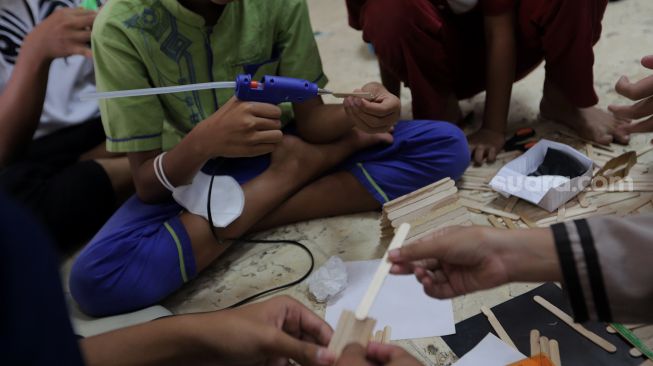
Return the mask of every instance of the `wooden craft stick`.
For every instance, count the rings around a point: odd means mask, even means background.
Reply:
[[[381,330],[377,330],[379,331],[375,332],[373,339],[374,342],[381,343],[383,338],[383,331]]]
[[[644,325],[642,326],[633,328],[632,331],[638,338],[643,339],[648,339],[653,338],[653,325]]]
[[[572,328],[585,337],[608,352],[613,353],[617,350],[616,346],[579,324],[575,323],[571,317],[563,311],[540,296],[534,296],[534,301],[536,302],[552,313]]]
[[[549,343],[549,341],[547,337],[543,336],[541,336],[539,340],[541,353],[547,357],[548,358],[550,358]]]
[[[637,153],[637,157],[639,157],[653,150],[653,145],[650,145],[643,148],[637,150],[636,153]]]
[[[499,221],[497,217],[493,215],[488,215],[487,220],[491,223],[493,227],[501,229],[505,229],[506,227],[501,223]]]
[[[539,226],[535,223],[529,219],[523,216],[521,216],[521,220],[530,228],[539,228]]]
[[[385,326],[383,330],[382,338],[381,343],[386,344],[387,344],[390,342],[391,338],[391,327],[389,326]]]
[[[455,182],[449,178],[445,178],[430,185],[413,192],[407,194],[385,204],[382,209],[386,212],[391,212],[415,202],[422,200],[427,197],[443,191],[455,185]]]
[[[353,343],[358,343],[365,347],[372,336],[372,333],[376,323],[376,320],[372,318],[367,318],[361,321],[356,319],[354,313],[345,309],[341,314],[331,340],[328,347],[330,351],[339,356],[347,345]]]
[[[535,356],[541,353],[541,350],[539,342],[540,334],[539,330],[535,329],[534,329],[530,331],[530,354],[531,356]]]
[[[584,191],[580,193],[577,198],[581,207],[586,208],[590,206],[590,202],[587,200],[586,196],[587,192]]]
[[[504,211],[509,213],[513,213],[512,212],[515,206],[519,200],[519,197],[515,196],[511,196],[508,200],[506,206],[504,207]]]
[[[489,207],[483,205],[473,201],[462,199],[461,198],[460,203],[464,206],[470,208],[476,209],[486,213],[502,217],[506,217],[515,220],[519,220],[520,216],[518,215]]]
[[[562,206],[558,208],[557,215],[557,221],[560,222],[564,221],[566,213],[566,207],[567,206],[563,205]]]
[[[587,155],[590,160],[594,160],[594,148],[592,144],[586,143],[586,149]]]
[[[496,160],[501,160],[510,161],[521,155],[522,155],[522,151],[516,150],[514,151],[502,152],[496,156]]]
[[[492,327],[502,341],[516,349],[517,348],[507,333],[494,314],[489,308],[485,306],[481,306],[481,311],[488,319]]]
[[[519,229],[520,227],[512,220],[508,218],[504,218],[503,220],[507,227],[512,230]]]
[[[433,196],[427,197],[419,201],[406,206],[400,208],[396,210],[387,212],[387,216],[390,220],[394,220],[417,210],[431,206],[432,206],[442,201],[448,200],[446,201],[449,202],[448,198],[456,198],[457,188],[452,185],[451,187],[444,191],[439,192]]]
[[[391,267],[391,262],[388,261],[388,252],[394,249],[401,247],[405,240],[411,228],[410,224],[404,223],[398,228],[396,233],[381,261],[367,290],[367,291],[358,306],[355,313],[356,319],[360,320],[364,320],[367,316],[370,309]]]
[[[641,351],[635,347],[634,347],[629,350],[629,352],[630,356],[635,357],[641,357],[643,355]]]
[[[549,350],[550,358],[554,365],[557,366],[561,366],[561,360],[560,356],[559,345],[557,341],[553,339],[549,340]]]
[[[349,93],[345,92],[335,92],[331,93],[332,96],[337,98],[356,97],[362,98],[368,100],[374,100],[375,98],[371,93],[367,92],[351,92]]]

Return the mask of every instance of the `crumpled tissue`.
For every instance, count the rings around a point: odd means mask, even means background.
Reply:
[[[309,291],[313,296],[317,302],[326,302],[329,298],[334,296],[341,292],[346,287],[348,279],[346,267],[342,259],[337,256],[331,256],[324,265],[310,275],[307,281]]]

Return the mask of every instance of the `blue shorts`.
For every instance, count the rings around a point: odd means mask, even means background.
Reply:
[[[80,254],[73,266],[70,278],[70,287],[72,295],[86,313],[95,316],[104,316],[131,311],[157,303],[180,287],[197,273],[189,237],[179,219],[179,213],[184,209],[173,201],[151,205],[142,202],[134,195],[117,211]],[[393,144],[376,146],[354,154],[333,171],[348,171],[382,204],[446,177],[458,179],[469,165],[470,156],[465,136],[455,125],[445,122],[419,120],[401,122],[395,126]],[[218,175],[232,175],[241,185],[261,174],[269,164],[269,156],[251,158],[228,159],[212,171]]]

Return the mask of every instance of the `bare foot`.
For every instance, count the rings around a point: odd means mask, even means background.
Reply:
[[[394,139],[391,133],[378,133],[372,134],[364,132],[354,127],[345,137],[340,140],[335,142],[335,144],[340,144],[344,147],[348,147],[352,150],[351,153],[373,146],[379,144],[385,144],[387,145],[392,144]]]
[[[390,133],[369,134],[354,128],[351,132],[341,139],[333,143],[327,144],[310,144],[295,136],[285,135],[282,141],[271,155],[271,162],[269,170],[280,172],[289,176],[291,175],[299,179],[312,178],[324,171],[333,167],[355,152],[377,144],[392,144],[393,138]]]
[[[583,108],[578,108],[569,103],[567,99],[558,88],[545,81],[543,97],[540,104],[540,113],[543,118],[564,124],[576,131],[580,137],[602,144],[608,144],[614,141],[621,143],[628,143],[628,138],[618,127],[628,123],[627,121],[616,118],[608,112],[595,107]]]

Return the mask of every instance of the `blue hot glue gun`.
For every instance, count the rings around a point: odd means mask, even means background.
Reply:
[[[341,98],[352,96],[373,100],[372,94],[365,92],[343,93],[336,93],[320,88],[314,83],[301,79],[287,77],[266,75],[259,81],[253,80],[250,74],[237,75],[236,82],[214,82],[163,87],[94,93],[89,93],[81,96],[80,100],[91,100],[166,94],[202,90],[234,88],[237,98],[244,101],[251,101],[268,103],[276,105],[285,102],[300,103],[318,96],[328,94]]]

